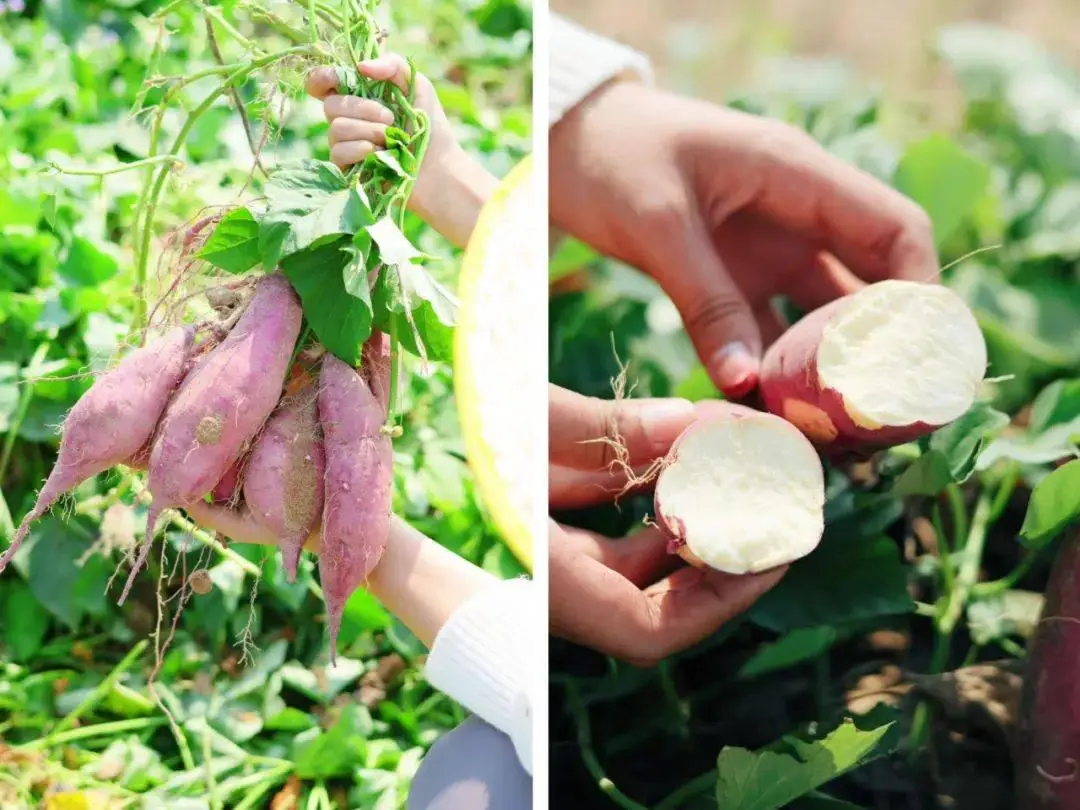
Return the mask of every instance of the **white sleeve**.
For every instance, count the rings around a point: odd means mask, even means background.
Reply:
[[[502,581],[473,597],[454,612],[435,638],[426,666],[427,680],[436,688],[454,699],[471,712],[510,737],[523,767],[532,774],[532,700],[536,669],[542,661],[544,640],[535,638],[535,628],[542,625],[543,596],[528,578]]]
[[[644,55],[615,41],[601,37],[562,17],[552,14],[550,20],[549,127],[557,123],[574,107],[600,86],[617,77],[633,78],[650,84],[653,79],[650,63]]]

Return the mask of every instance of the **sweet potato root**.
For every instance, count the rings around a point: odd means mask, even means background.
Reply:
[[[232,464],[210,493],[211,501],[216,504],[232,504],[241,491],[243,474],[246,458],[242,457]]]
[[[986,370],[987,350],[979,325],[963,300],[943,286],[903,281],[885,281],[824,306],[801,319],[768,350],[763,361],[760,388],[767,409],[793,423],[816,444],[830,451],[863,451],[911,441],[960,417],[973,403]]]
[[[1015,750],[1017,763],[1015,778],[1017,810],[1070,810],[1080,807],[1080,680],[1076,673],[1080,652],[1080,532],[1062,544],[1052,570],[1041,617],[1029,648]]]
[[[325,456],[319,429],[315,390],[312,386],[283,401],[259,435],[247,463],[243,486],[244,499],[255,520],[279,538],[282,557],[290,582],[294,581],[301,551],[309,535],[318,525],[323,512]]]
[[[327,607],[332,661],[335,657],[336,641],[345,602],[380,560],[387,541],[391,506],[392,462],[391,440],[384,430],[388,410],[382,393],[385,376],[381,369],[372,372],[369,365],[367,379],[338,358],[328,354],[324,357],[319,382],[318,411],[325,442],[325,492],[319,567]],[[368,355],[381,358],[380,343]]]
[[[23,542],[32,523],[45,514],[62,495],[87,479],[112,467],[136,458],[152,437],[163,412],[184,372],[194,339],[194,328],[177,327],[151,343],[134,351],[96,381],[71,410],[64,422],[57,462],[40,492],[34,507],[25,517],[4,554],[0,558],[0,572],[4,569]]]
[[[824,526],[824,472],[815,448],[795,427],[779,417],[724,402],[724,408],[690,425],[673,445],[656,482],[654,501],[658,521],[670,539],[670,549],[695,566],[706,566],[732,574],[755,573],[789,563],[811,552],[819,544]]]
[[[159,515],[165,508],[186,506],[210,493],[254,438],[278,402],[292,353],[299,333],[302,316],[299,300],[288,281],[282,275],[262,277],[251,300],[229,335],[204,358],[190,374],[167,409],[151,450],[149,465],[149,488],[153,498],[148,517],[146,538],[119,601],[123,604],[135,576],[145,562]]]

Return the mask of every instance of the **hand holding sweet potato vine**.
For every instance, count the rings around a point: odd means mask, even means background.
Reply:
[[[427,360],[449,360],[457,301],[424,268],[431,261],[404,236],[406,208],[430,143],[440,153],[454,150],[429,82],[403,82],[384,66],[406,64],[380,55],[385,35],[373,17],[374,0],[297,1],[290,6],[240,2],[236,10],[276,35],[265,42],[250,40],[211,6],[201,6],[211,51],[241,55],[190,75],[162,76],[152,66],[136,113],[149,115],[149,156],[105,171],[137,170],[145,174],[134,238],[139,300],[132,331],[138,335],[163,333],[124,358],[86,393],[67,418],[58,465],[0,561],[0,571],[17,551],[31,523],[80,481],[118,464],[148,471],[148,492],[153,499],[144,542],[120,600],[146,560],[164,509],[196,508],[207,499],[244,506],[253,521],[282,536],[286,566],[294,572],[302,542],[320,524],[324,543],[321,558],[333,649],[338,619],[351,591],[361,584],[386,547],[391,505],[391,440],[402,431],[397,419],[402,352]],[[256,155],[253,168],[262,167],[270,176],[226,210],[193,213],[195,222],[178,240],[179,255],[156,253],[159,212],[196,124],[224,95],[243,105],[234,88],[255,80],[286,97],[302,95],[303,78],[316,67],[333,76],[339,90],[387,112],[393,122],[378,133],[382,148],[343,170],[331,162],[313,160],[269,166]],[[146,307],[149,268],[157,265],[165,293]],[[180,95],[199,80],[212,88],[195,105],[181,104]],[[179,2],[172,2],[154,16],[161,26]],[[177,114],[182,122],[175,133],[165,124]]]
[[[654,277],[678,308],[695,347],[717,388],[731,396],[743,396],[758,384],[763,350],[785,330],[769,301],[782,293],[808,311],[861,289],[866,283],[894,279],[933,282],[940,272],[928,217],[915,203],[877,180],[826,152],[806,134],[784,123],[647,88],[635,82],[613,81],[593,92],[551,128],[550,143],[550,200],[552,223],[604,253],[631,264]],[[844,263],[822,260],[823,251]]]
[[[459,248],[465,246],[484,201],[491,197],[497,180],[466,153],[455,137],[432,84],[423,74],[417,74],[414,81],[411,66],[400,54],[390,53],[358,65],[359,74],[369,79],[390,82],[406,93],[415,85],[415,105],[426,113],[431,123],[431,134],[427,149],[427,156],[408,201],[409,208]],[[370,155],[387,147],[387,132],[393,124],[393,113],[378,101],[341,94],[336,71],[326,67],[314,69],[307,77],[307,92],[323,102],[324,113],[330,125],[330,159],[343,170],[365,160]]]

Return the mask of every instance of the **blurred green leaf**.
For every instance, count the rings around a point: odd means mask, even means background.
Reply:
[[[723,398],[709,376],[707,371],[702,365],[698,365],[677,384],[672,393],[676,397],[681,397],[694,402],[705,400]]]
[[[755,653],[739,670],[739,677],[746,679],[789,667],[814,659],[827,651],[837,638],[837,631],[832,627],[815,627],[794,630],[786,634],[775,642],[761,646]]]
[[[78,523],[69,524],[51,516],[43,519],[32,528],[28,538],[14,559],[14,564],[29,584],[31,590],[39,603],[72,630],[76,629],[84,613],[84,599],[78,595],[93,585],[103,594],[109,579],[100,579],[92,584],[83,579],[83,571],[78,561],[89,545],[91,539],[78,530]]]
[[[61,276],[76,285],[91,286],[102,284],[115,276],[119,269],[119,265],[116,259],[90,241],[81,237],[74,237],[65,256],[58,269]]]
[[[1080,515],[1080,458],[1057,469],[1039,483],[1032,492],[1020,535],[1033,547],[1041,548]]]
[[[786,738],[770,750],[755,752],[740,748],[723,748],[717,762],[718,779],[716,795],[717,804],[725,810],[777,810],[874,757],[884,753],[882,744],[893,723],[862,731],[851,719],[845,719],[839,727],[821,739],[806,741],[794,737]]]
[[[593,262],[599,258],[599,254],[590,246],[578,240],[571,238],[566,238],[559,243],[549,261],[549,280],[553,283],[575,272],[585,269]]]
[[[910,146],[901,158],[894,177],[895,186],[922,206],[928,213],[933,223],[936,241],[940,245],[947,241],[959,227],[971,217],[989,185],[990,169],[985,162],[959,147],[952,139],[940,134],[935,134]]]
[[[15,661],[29,661],[40,648],[45,637],[49,621],[48,613],[42,608],[30,587],[20,580],[9,582],[0,593],[0,615],[6,618],[0,625],[0,640]]]
[[[987,438],[1009,423],[1009,417],[985,403],[977,403],[963,415],[952,423],[935,431],[927,442],[927,449],[896,481],[895,488],[897,493],[903,495],[934,495],[940,492],[950,483],[962,483],[974,472],[980,453],[986,444]]]
[[[871,618],[912,612],[914,605],[907,589],[907,572],[894,541],[885,536],[863,537],[858,534],[828,530],[819,547],[807,557],[795,562],[780,583],[759,600],[747,614],[751,621],[779,633],[786,633],[799,628],[826,626],[835,627]],[[844,583],[844,588],[835,587],[838,582]]]
[[[345,776],[364,761],[365,739],[372,733],[372,721],[366,709],[354,702],[348,702],[342,709],[337,719],[328,731],[320,733],[313,740],[297,746],[293,756],[296,775],[306,779],[323,779]]]

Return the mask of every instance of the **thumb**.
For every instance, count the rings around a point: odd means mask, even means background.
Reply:
[[[360,73],[370,79],[378,81],[389,81],[396,85],[404,92],[408,93],[411,73],[409,64],[404,57],[396,53],[389,53],[363,62],[358,65]]]
[[[757,385],[762,347],[760,332],[750,306],[725,266],[705,225],[695,216],[686,226],[680,238],[671,240],[663,246],[663,266],[652,274],[670,297],[682,317],[684,326],[713,382],[726,396],[738,398],[747,394]]]

